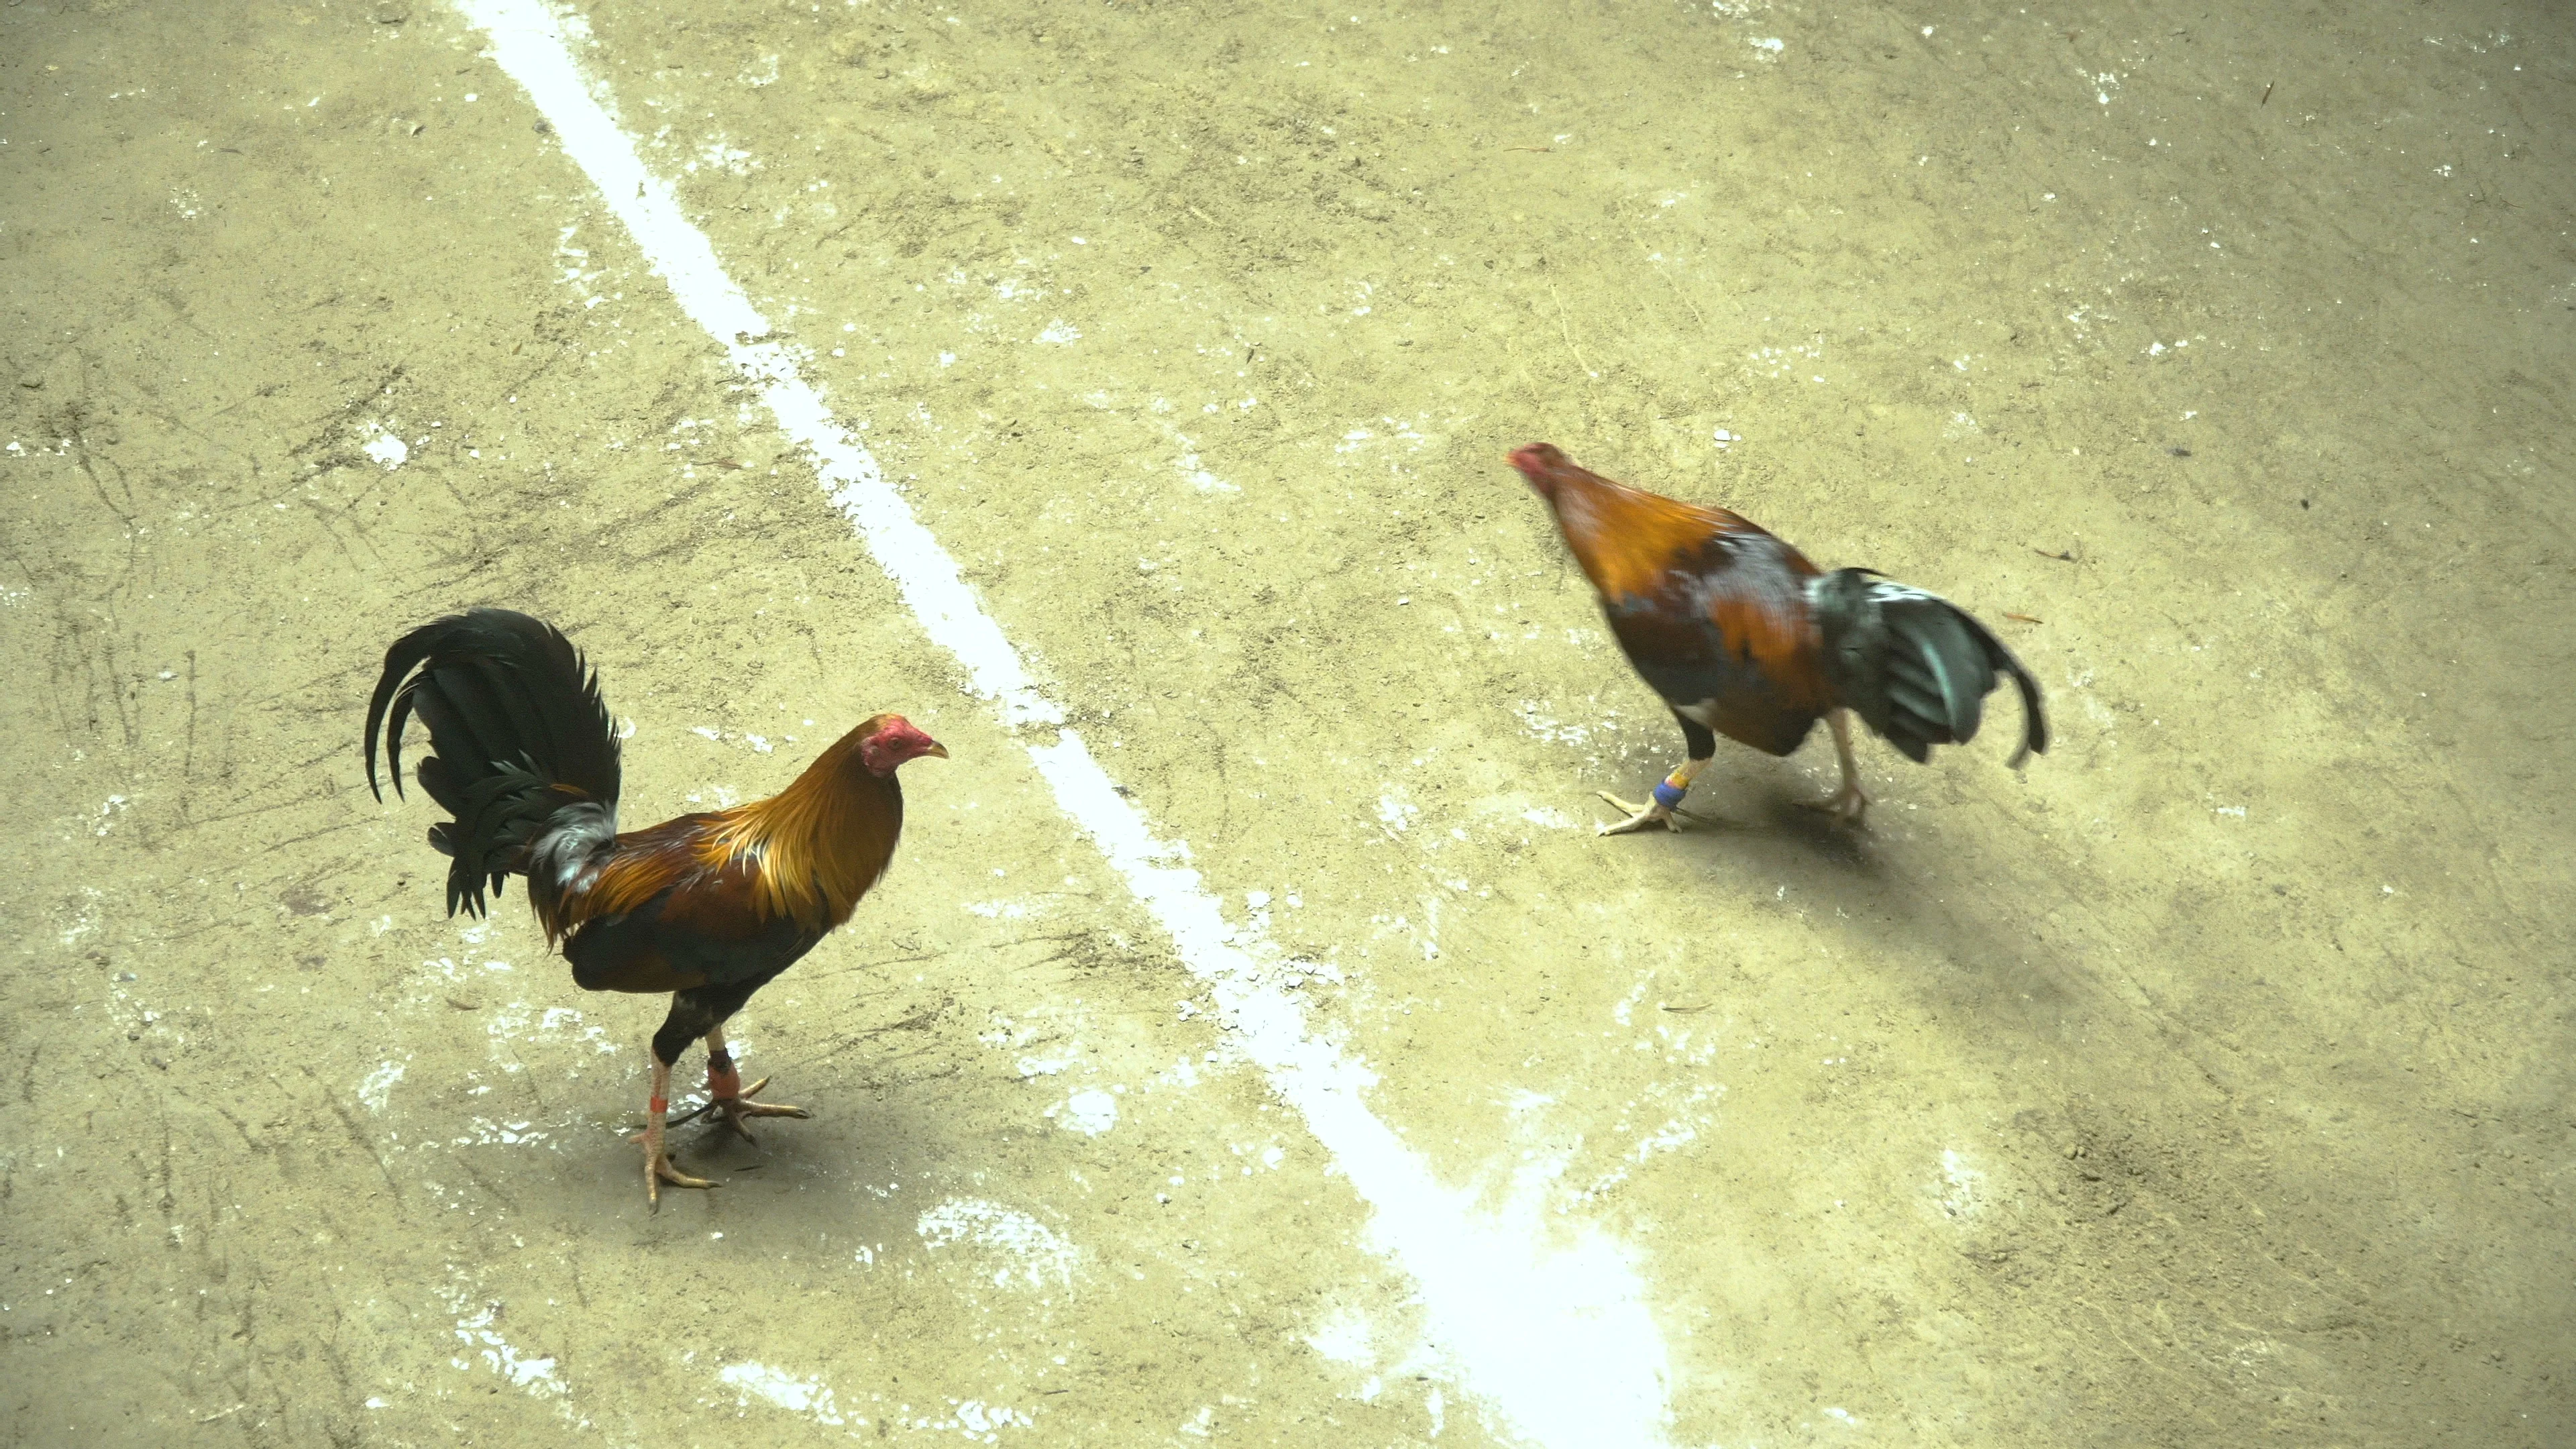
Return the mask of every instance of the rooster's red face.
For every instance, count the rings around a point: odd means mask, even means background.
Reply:
[[[890,714],[859,746],[864,767],[879,778],[890,778],[903,763],[922,756],[949,757],[946,749],[902,716]]]
[[[1534,443],[1508,454],[1507,461],[1524,476],[1525,480],[1539,496],[1554,501],[1561,471],[1570,461],[1559,449],[1548,443]]]

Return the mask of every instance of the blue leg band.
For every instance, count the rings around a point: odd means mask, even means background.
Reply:
[[[1678,806],[1685,796],[1687,788],[1678,786],[1667,780],[1658,784],[1652,791],[1652,797],[1655,802],[1669,810]]]

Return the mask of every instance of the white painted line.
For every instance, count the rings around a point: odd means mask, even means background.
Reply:
[[[1282,953],[1259,932],[1232,926],[1179,845],[1160,837],[1142,811],[1120,794],[1058,705],[1037,689],[1020,656],[866,449],[838,423],[783,346],[763,341],[769,326],[681,210],[669,184],[652,175],[575,62],[567,29],[586,39],[586,25],[535,0],[457,0],[459,10],[490,38],[492,59],[525,90],[686,311],[725,349],[741,377],[758,389],[784,432],[811,450],[825,485],[931,637],[961,661],[976,692],[996,702],[1065,812],[1090,837],[1172,939],[1186,968],[1211,986],[1221,1022],[1372,1208],[1369,1240],[1419,1282],[1433,1356],[1491,1411],[1497,1429],[1553,1449],[1622,1449],[1661,1445],[1669,1419],[1666,1354],[1628,1250],[1594,1229],[1552,1225],[1544,1211],[1545,1182],[1526,1183],[1500,1211],[1479,1207],[1475,1189],[1446,1189],[1364,1101],[1375,1074],[1308,1032],[1303,1005],[1273,980]]]

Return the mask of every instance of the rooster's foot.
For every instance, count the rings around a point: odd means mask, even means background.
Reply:
[[[1598,791],[1599,798],[1628,814],[1629,818],[1616,824],[1596,826],[1597,834],[1607,836],[1641,831],[1660,825],[1669,830],[1678,831],[1683,827],[1671,810],[1657,803],[1641,806],[1622,800],[1606,791]]]
[[[716,1098],[710,1105],[722,1115],[726,1125],[746,1142],[756,1144],[756,1140],[741,1124],[745,1117],[769,1116],[809,1118],[814,1114],[801,1106],[753,1101],[757,1093],[768,1085],[770,1078],[764,1077],[744,1089],[739,1096]]]
[[[647,1143],[645,1171],[649,1207],[658,1214],[661,1185],[666,1182],[675,1186],[694,1189],[712,1189],[718,1185],[712,1181],[687,1175],[674,1166],[660,1143],[645,1135],[639,1138]]]
[[[1596,833],[1604,836],[1621,834],[1644,830],[1660,825],[1670,831],[1678,832],[1683,829],[1682,820],[1704,821],[1704,817],[1678,807],[1665,807],[1658,803],[1638,805],[1625,801],[1606,791],[1597,791],[1599,798],[1628,814],[1629,818],[1615,825],[1596,826]]]
[[[1857,827],[1862,825],[1870,799],[1856,783],[1847,782],[1832,795],[1821,800],[1802,802],[1806,808],[1830,814],[1837,823]]]

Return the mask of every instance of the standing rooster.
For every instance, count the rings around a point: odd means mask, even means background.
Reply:
[[[1821,715],[1833,729],[1842,787],[1817,806],[1852,824],[1861,821],[1869,799],[1860,787],[1847,719],[1852,711],[1909,758],[1924,763],[1933,744],[1967,743],[1979,728],[1984,697],[2009,673],[2023,698],[2025,734],[2009,765],[2046,748],[2046,727],[2036,680],[1984,625],[1945,600],[1854,567],[1823,574],[1793,547],[1732,512],[1687,504],[1615,483],[1583,469],[1550,444],[1536,443],[1508,458],[1551,508],[1564,538],[1599,595],[1612,631],[1640,675],[1666,700],[1685,736],[1689,755],[1641,807],[1603,794],[1631,816],[1601,833],[1680,827],[1674,813],[1697,772],[1714,756],[1716,732],[1779,756],[1794,752]]]
[[[674,993],[670,1013],[651,1041],[652,1081],[644,1146],[648,1199],[657,1210],[662,1183],[704,1189],[713,1183],[678,1172],[663,1149],[671,1067],[694,1040],[707,1041],[710,1105],[748,1141],[745,1117],[811,1115],[802,1108],[752,1100],[767,1080],[742,1087],[721,1028],[752,994],[841,925],[890,863],[903,818],[897,769],[908,760],[948,752],[898,714],[877,714],[848,732],[778,796],[716,812],[689,814],[640,832],[618,833],[619,746],[595,676],[561,632],[522,613],[482,608],[423,625],[391,646],[370,705],[363,745],[368,778],[375,791],[379,731],[398,796],[403,724],[416,711],[436,753],[419,761],[417,781],[454,819],[430,827],[429,843],[448,857],[447,910],[484,914],[486,882],[497,896],[509,874],[525,875],[534,912],[584,989]]]

